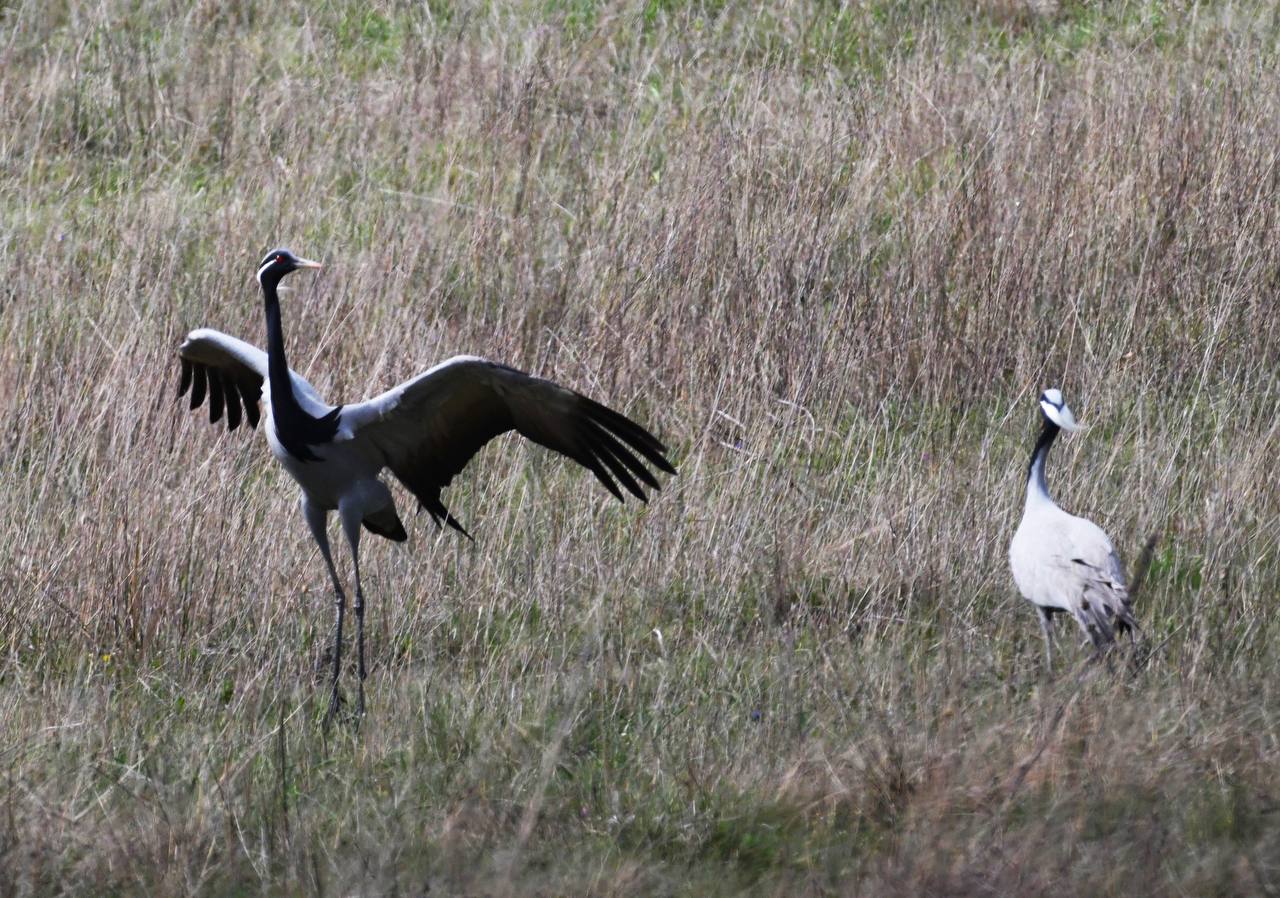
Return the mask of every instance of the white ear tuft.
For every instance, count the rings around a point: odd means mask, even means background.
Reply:
[[[1071,432],[1078,431],[1081,427],[1076,421],[1070,408],[1063,401],[1055,406],[1049,397],[1049,391],[1046,391],[1045,397],[1041,399],[1040,404],[1042,411],[1047,418],[1062,429]],[[1062,394],[1058,393],[1059,399]],[[1057,390],[1051,392],[1057,393]]]

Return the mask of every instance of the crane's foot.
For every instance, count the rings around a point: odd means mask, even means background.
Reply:
[[[356,719],[358,723],[365,715],[365,702],[363,680],[358,685],[358,690],[356,712]]]

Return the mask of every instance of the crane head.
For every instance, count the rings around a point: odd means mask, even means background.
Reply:
[[[1081,427],[1076,421],[1071,410],[1066,404],[1061,391],[1055,388],[1049,388],[1044,391],[1039,400],[1040,407],[1045,418],[1060,428],[1070,432],[1078,431]]]
[[[322,267],[320,263],[297,256],[285,248],[277,248],[266,254],[260,264],[257,275],[260,285],[266,277],[277,282],[283,277],[293,271],[305,268],[318,269]]]

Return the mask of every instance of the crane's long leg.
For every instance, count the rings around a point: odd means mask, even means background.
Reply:
[[[362,514],[358,509],[340,508],[340,514],[352,555],[355,586],[355,596],[354,605],[357,627],[358,683],[357,715],[361,718],[364,714],[364,681],[366,677],[364,642],[364,602],[359,569],[359,546],[362,522]]]
[[[1045,644],[1046,662],[1046,672],[1052,673],[1052,647],[1053,625],[1052,615],[1050,611],[1043,607],[1037,606],[1037,610],[1039,615],[1039,620]]]
[[[341,666],[342,633],[345,608],[345,597],[332,558],[326,530],[327,512],[313,503],[304,495],[301,502],[303,514],[325,562],[332,581],[335,594],[335,633],[333,651],[333,670],[330,700],[325,722],[326,727],[336,714],[339,703],[338,686]]]

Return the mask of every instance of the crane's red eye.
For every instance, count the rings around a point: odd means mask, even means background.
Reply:
[[[275,259],[278,262],[283,261],[283,257],[281,255],[277,255]]]

